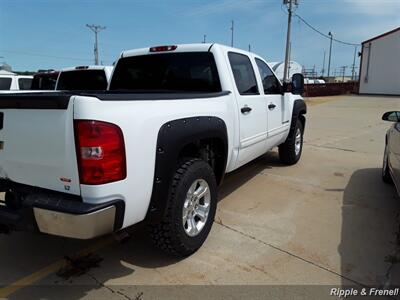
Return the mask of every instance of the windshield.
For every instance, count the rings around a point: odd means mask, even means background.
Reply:
[[[113,77],[110,86],[110,90],[127,90],[137,92],[217,92],[221,91],[221,86],[215,61],[212,53],[208,52],[189,52],[185,53],[168,53],[127,57],[120,59],[114,71]]]
[[[108,85],[106,77],[104,70],[76,70],[74,71],[65,71],[60,74],[57,86],[57,90],[106,90]]]
[[[11,84],[12,79],[10,78],[0,78],[0,90],[10,90]]]

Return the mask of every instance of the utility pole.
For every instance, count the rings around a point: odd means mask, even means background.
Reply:
[[[248,52],[251,52],[251,45],[249,43],[248,48]]]
[[[291,61],[291,52],[292,48],[291,45],[292,45],[290,41],[289,48],[289,57],[288,62],[289,60],[288,67],[288,78],[290,77]]]
[[[98,25],[91,24],[93,25],[86,24],[87,27],[95,33],[95,37],[94,52],[94,57],[95,65],[98,65],[99,63],[99,59],[98,42],[98,33],[103,30],[107,28],[106,27]]]
[[[203,43],[206,43],[206,34],[204,34],[203,37]]]
[[[283,80],[287,82],[288,80],[289,67],[290,59],[290,47],[291,41],[290,43],[291,37],[291,25],[293,8],[293,4],[298,5],[298,4],[297,0],[283,0],[283,4],[287,5],[288,9],[288,23],[287,34],[286,45],[285,58],[284,73]]]
[[[352,81],[355,81],[356,77],[355,79],[355,64],[356,60],[357,46],[355,46],[354,53],[354,55],[352,67]]]
[[[345,72],[345,71],[347,67],[348,66],[343,66],[341,67],[342,71],[342,82],[344,82]]]
[[[321,72],[322,73],[321,75],[323,78],[325,70],[325,65],[326,51],[324,50],[323,60],[323,64]]]
[[[232,19],[231,24],[231,29],[230,27],[231,31],[231,47],[233,47],[234,32],[234,22]]]
[[[330,73],[331,59],[332,45],[333,35],[330,31],[328,34],[330,37],[330,48],[329,52],[328,67],[328,72],[327,76],[329,79]]]

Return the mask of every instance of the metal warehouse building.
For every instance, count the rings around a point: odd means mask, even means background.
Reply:
[[[359,90],[359,94],[375,94],[396,95],[400,95],[400,27],[399,27],[391,31],[370,39],[362,43],[362,52],[360,65]]]

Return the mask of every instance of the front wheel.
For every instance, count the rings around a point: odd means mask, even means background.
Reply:
[[[187,256],[193,253],[200,248],[206,239],[211,229],[215,217],[217,202],[217,185],[213,169],[205,161],[198,159],[191,159],[182,163],[177,169],[172,181],[167,206],[167,210],[165,216],[162,221],[158,224],[150,226],[150,233],[155,244],[159,248],[175,256]]]
[[[297,118],[295,127],[293,132],[289,134],[288,138],[284,143],[279,146],[279,157],[281,162],[288,165],[292,165],[297,163],[301,157],[303,145],[303,135],[304,129],[301,121]]]

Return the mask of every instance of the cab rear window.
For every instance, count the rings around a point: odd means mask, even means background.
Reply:
[[[0,90],[10,90],[12,79],[10,78],[0,78]]]
[[[54,90],[55,88],[58,75],[58,73],[54,73],[52,74],[42,74],[44,75],[39,74],[34,76],[32,83],[32,90]]]
[[[18,78],[18,83],[20,91],[21,90],[30,90],[32,85],[32,78],[20,78],[19,80]]]
[[[77,70],[73,71],[66,71],[61,73],[59,77],[57,86],[57,90],[106,90],[108,85],[105,73],[103,70]]]
[[[110,86],[110,90],[123,90],[135,92],[156,92],[160,93],[193,92],[221,92],[221,86],[217,68],[213,54],[209,52],[186,52],[182,53],[168,53],[128,57],[120,59],[114,71],[113,77]]]

